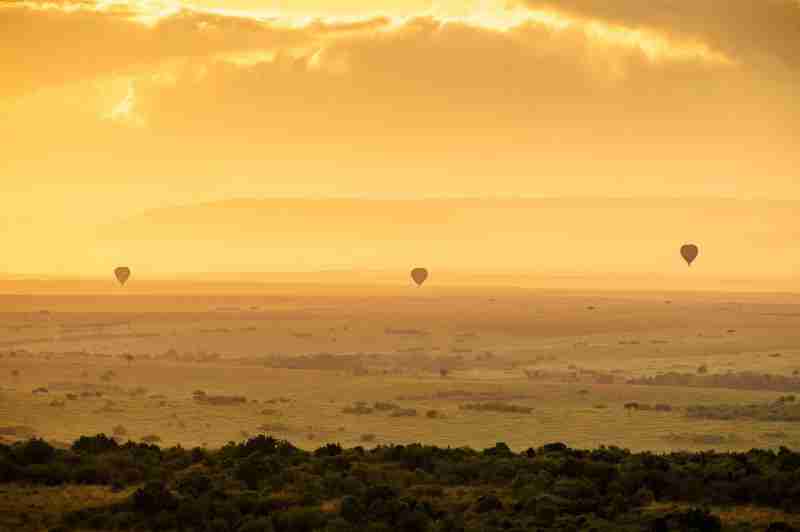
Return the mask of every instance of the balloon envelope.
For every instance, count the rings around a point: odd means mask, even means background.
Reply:
[[[699,249],[696,245],[692,244],[687,244],[681,247],[681,254],[684,259],[690,266],[699,254]]]
[[[411,272],[411,277],[415,283],[419,286],[423,284],[428,277],[428,271],[424,268],[414,268]]]
[[[124,285],[130,277],[131,272],[128,267],[119,267],[114,270],[115,276],[120,284],[120,285]]]

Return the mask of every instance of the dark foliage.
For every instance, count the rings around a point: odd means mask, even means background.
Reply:
[[[130,498],[112,506],[80,510],[63,516],[62,529],[117,530],[271,532],[322,532],[389,531],[428,532],[554,530],[637,531],[722,531],[720,519],[702,508],[713,506],[754,505],[791,511],[800,497],[800,455],[784,447],[778,451],[752,450],[746,453],[633,453],[613,446],[579,451],[558,442],[517,454],[502,442],[481,452],[465,448],[442,448],[416,444],[347,449],[331,443],[309,454],[287,442],[263,435],[213,451],[188,450],[131,443],[121,445],[105,435],[79,438],[69,450],[56,449],[38,438],[11,446],[0,445],[0,481],[51,485],[81,483],[139,486]],[[651,506],[655,502],[677,503],[685,510],[660,513]],[[784,522],[771,523],[770,531],[792,530]]]

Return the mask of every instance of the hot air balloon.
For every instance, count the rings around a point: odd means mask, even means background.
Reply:
[[[425,282],[428,277],[428,271],[424,268],[414,268],[411,272],[411,277],[416,284],[420,286]]]
[[[130,277],[131,272],[128,267],[119,267],[114,270],[115,277],[121,285],[124,285]]]
[[[699,249],[696,245],[692,244],[686,244],[682,246],[680,251],[682,256],[689,266],[691,266],[693,262],[697,257],[699,253]]]

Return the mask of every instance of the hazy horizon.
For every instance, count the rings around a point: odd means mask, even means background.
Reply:
[[[129,264],[140,277],[187,271],[305,271],[321,269],[402,269],[420,263],[434,270],[577,272],[685,274],[674,250],[689,240],[701,245],[701,256],[691,273],[716,278],[788,278],[800,260],[789,201],[800,201],[799,104],[795,94],[800,81],[800,2],[796,0],[677,0],[664,9],[625,0],[610,5],[594,0],[297,1],[249,0],[12,1],[0,2],[0,134],[6,141],[0,159],[0,238],[7,272],[98,276],[119,264]],[[461,205],[439,214],[423,207],[426,235],[402,234],[402,226],[413,223],[413,212],[375,223],[374,203],[354,203],[352,209],[296,216],[287,226],[247,227],[254,217],[212,214],[191,218],[195,231],[133,222],[172,209],[202,210],[208,203],[276,197],[290,205],[305,197],[334,203],[336,197],[420,201],[424,198],[475,198],[484,207],[501,198],[626,198],[636,216],[600,209],[584,215],[568,204],[563,217],[584,219],[563,224],[557,214],[513,217],[478,206],[480,223],[472,223]],[[690,219],[677,216],[681,208],[646,211],[653,201],[718,202],[722,197],[746,202],[738,215],[712,205],[706,217],[698,207]]]
[[[671,286],[714,289],[727,283],[793,290],[794,264],[800,263],[800,251],[792,246],[798,233],[792,227],[800,201],[716,198],[596,198],[578,196],[554,198],[439,198],[411,199],[317,198],[241,198],[148,209],[133,215],[120,214],[112,218],[89,215],[81,227],[59,232],[53,241],[53,227],[40,227],[30,241],[49,245],[24,246],[6,257],[4,275],[107,278],[117,265],[131,266],[134,279],[171,279],[191,274],[231,281],[244,273],[296,273],[331,281],[323,272],[381,272],[402,282],[409,268],[421,265],[436,273],[434,282],[448,284],[452,275],[463,282],[486,282],[486,276],[505,275],[514,283],[536,284],[560,275],[559,286],[569,277],[602,280],[609,288],[652,283],[655,289],[666,279]],[[696,242],[702,251],[690,269],[678,253],[681,244]],[[21,246],[31,234],[7,232],[7,238]]]

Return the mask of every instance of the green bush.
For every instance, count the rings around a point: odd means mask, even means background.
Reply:
[[[271,519],[264,517],[257,517],[257,518],[245,520],[238,528],[236,532],[274,532],[274,528]]]
[[[32,439],[24,443],[18,444],[12,449],[19,465],[35,465],[46,464],[50,462],[55,458],[56,450],[49,444],[43,440],[39,439]]]
[[[356,523],[360,521],[364,518],[365,507],[355,496],[345,496],[342,500],[340,506],[340,516],[350,523]]]

